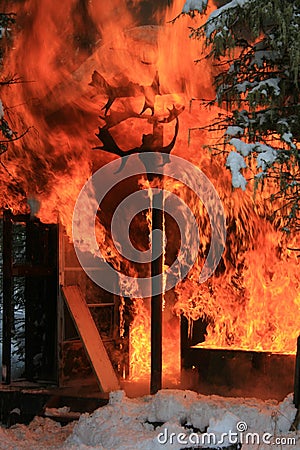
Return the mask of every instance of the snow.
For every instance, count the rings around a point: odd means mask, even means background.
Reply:
[[[285,142],[291,146],[291,148],[296,149],[296,145],[293,142],[293,136],[291,132],[286,132],[282,134],[281,139]]]
[[[242,128],[238,126],[229,126],[226,131],[225,134],[227,136],[234,136],[243,135],[244,131],[243,128]]]
[[[260,152],[257,157],[257,168],[262,168],[263,172],[264,171],[273,164],[276,160],[277,156],[277,152],[271,147],[264,145],[260,144],[255,150]]]
[[[247,92],[245,91],[254,85],[255,84],[248,81],[243,81],[245,82],[239,83],[236,85],[236,90],[238,93],[242,93]]]
[[[267,50],[263,49],[265,50],[255,50],[254,56],[252,61],[250,65],[252,66],[255,65],[259,68],[262,68],[264,64],[265,61],[271,61],[275,59],[277,55],[274,51]]]
[[[279,96],[280,94],[280,89],[279,84],[281,80],[279,79],[281,78],[268,78],[270,79],[259,81],[261,82],[250,82],[246,80],[241,83],[236,84],[235,87],[237,93],[244,93],[248,90],[250,95],[256,93],[254,92],[259,92],[264,95],[267,96],[269,91],[272,90],[272,95]]]
[[[226,166],[231,169],[232,179],[232,183],[233,187],[238,188],[242,188],[242,190],[245,190],[246,186],[246,180],[242,174],[241,174],[240,170],[247,167],[247,166],[244,159],[239,153],[233,151],[229,153],[229,154],[226,161]]]
[[[191,447],[195,444],[204,443],[206,447],[219,448],[228,446],[231,431],[243,445],[243,450],[263,450],[281,448],[281,446],[264,444],[262,440],[268,438],[273,444],[275,438],[292,437],[297,444],[283,446],[287,450],[299,448],[300,440],[296,432],[290,434],[289,430],[297,413],[290,394],[283,402],[238,398],[225,398],[213,395],[208,396],[185,390],[162,390],[155,395],[129,399],[123,391],[111,392],[108,405],[98,409],[91,414],[82,414],[77,422],[61,427],[58,423],[46,418],[36,417],[29,426],[16,425],[8,429],[0,429],[0,449],[29,449],[36,450],[41,448],[74,450],[78,449],[117,450],[178,450]],[[246,442],[247,437],[250,432],[255,434],[257,438],[261,439],[259,447]]]
[[[187,13],[187,14],[193,11],[197,11],[202,12],[206,9],[208,0],[186,0],[182,10],[182,13]]]
[[[226,166],[231,170],[232,178],[232,186],[236,188],[242,188],[244,191],[246,187],[246,178],[242,175],[241,170],[247,167],[245,159],[253,153],[255,153],[256,163],[258,169],[262,168],[262,172],[256,175],[257,180],[265,175],[266,170],[276,162],[279,153],[273,148],[267,145],[257,142],[249,144],[244,142],[240,139],[234,137],[229,140],[229,144],[233,146],[236,151],[231,151],[228,156],[226,162]],[[234,134],[235,129],[240,127],[229,127],[229,136]],[[292,136],[286,132],[282,137],[282,139],[286,138],[287,142]],[[226,136],[228,133],[228,129],[225,134]]]
[[[246,143],[241,140],[236,138],[232,138],[229,142],[230,144],[234,146],[238,153],[245,157],[249,156],[252,152],[254,150],[255,144],[250,144]]]
[[[206,29],[206,34],[207,38],[210,38],[217,28],[221,26],[221,20],[223,13],[233,8],[240,7],[244,7],[247,3],[251,1],[252,0],[233,0],[212,12],[209,17],[207,22]]]
[[[228,436],[222,437],[223,433],[227,433],[227,431],[232,430],[236,430],[239,423],[239,418],[231,412],[227,411],[224,416],[218,419],[212,418],[209,422],[209,426],[206,433],[211,433],[215,435],[218,442],[222,442],[221,446],[229,446],[231,443]]]
[[[250,94],[259,91],[262,93],[266,96],[267,96],[268,92],[268,90],[264,88],[266,87],[273,90],[273,91],[272,95],[279,96],[280,94],[280,87],[279,89],[280,78],[269,78],[269,79],[261,81],[254,86],[249,92]]]
[[[75,424],[70,424],[63,427],[58,423],[47,418],[35,417],[31,423],[27,426],[20,424],[15,425],[8,429],[0,428],[0,450],[19,450],[23,449],[40,450],[43,448],[59,449],[64,448],[64,444],[67,438],[70,434]]]

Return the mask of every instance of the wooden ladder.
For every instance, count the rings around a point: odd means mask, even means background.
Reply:
[[[63,295],[69,310],[72,316],[78,332],[80,336],[97,379],[101,390],[104,392],[109,392],[120,389],[119,382],[98,330],[96,326],[93,318],[80,290],[78,286],[63,286],[62,291]]]

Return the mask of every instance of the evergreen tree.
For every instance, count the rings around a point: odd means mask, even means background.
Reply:
[[[25,279],[20,277],[14,278],[13,289],[13,296],[14,310],[12,336],[13,338],[13,355],[14,363],[24,360],[24,301]],[[11,84],[21,81],[12,75],[4,76],[5,57],[5,53],[11,42],[11,31],[12,27],[15,23],[15,13],[0,13],[0,97],[1,99],[1,90]],[[5,107],[0,99],[0,156],[4,154],[8,149],[9,143],[22,137],[25,133],[19,136],[10,126],[5,114]],[[24,262],[25,254],[25,230],[23,225],[14,225],[13,241],[12,244],[14,261]],[[0,329],[2,329],[3,280],[3,223],[0,211],[0,308]],[[0,164],[6,171],[5,166],[1,158]],[[0,345],[2,340],[2,333],[0,333]]]
[[[0,78],[0,94],[3,86],[17,82],[15,78],[10,76],[8,77],[3,77],[3,59],[8,42],[10,38],[10,33],[12,25],[15,23],[15,13],[0,13]],[[16,138],[17,133],[13,132],[8,122],[5,117],[3,104],[0,98],[0,155],[6,151],[8,143]]]
[[[7,40],[9,39],[10,35],[11,26],[15,23],[15,14],[11,13],[0,13],[0,75],[0,88],[8,84],[10,84],[16,81],[12,77],[8,77],[3,78],[3,56],[4,56],[7,44]],[[14,135],[8,123],[4,117],[4,110],[3,105],[0,99],[0,134],[1,132],[0,141],[0,154],[7,150],[7,142],[13,139]]]
[[[280,203],[280,211],[284,221],[286,231],[300,231],[299,198],[300,186],[299,162],[300,120],[299,88],[300,58],[300,0],[242,0],[220,1],[213,2],[219,7],[209,15],[203,26],[191,29],[191,38],[204,38],[209,50],[209,57],[217,64],[218,72],[215,78],[216,96],[210,103],[217,103],[221,106],[226,106],[228,111],[216,125],[224,130],[225,149],[229,152],[226,163],[232,174],[232,183],[234,187],[246,188],[246,177],[251,169],[256,183],[265,182],[274,184],[271,199]],[[197,12],[204,13],[209,0],[187,0],[181,12],[193,15]]]

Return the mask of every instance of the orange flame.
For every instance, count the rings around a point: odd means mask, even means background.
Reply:
[[[2,159],[1,175],[4,182],[0,198],[1,206],[9,207],[16,211],[28,211],[27,198],[34,196],[40,203],[39,217],[46,222],[62,221],[70,237],[73,209],[78,193],[91,173],[109,161],[111,157],[101,152],[92,152],[91,148],[98,144],[94,136],[99,124],[99,110],[109,99],[106,91],[90,85],[95,69],[112,88],[131,82],[149,88],[158,71],[161,91],[154,99],[154,111],[156,115],[168,115],[167,108],[177,104],[186,107],[180,118],[180,129],[174,153],[196,164],[213,182],[223,202],[228,222],[228,237],[224,257],[214,277],[201,286],[197,282],[210,242],[210,224],[204,208],[195,195],[173,180],[166,180],[166,187],[185,200],[196,216],[201,232],[201,247],[197,263],[187,277],[166,300],[164,312],[164,376],[178,379],[180,363],[180,329],[178,316],[183,314],[191,320],[204,319],[207,323],[205,345],[226,348],[236,348],[295,353],[295,340],[299,333],[298,318],[300,302],[299,293],[299,261],[280,234],[266,219],[270,213],[263,194],[257,192],[255,202],[251,190],[241,195],[239,191],[232,192],[230,176],[221,160],[213,158],[201,147],[221,140],[221,134],[200,130],[203,126],[213,122],[219,112],[218,108],[202,109],[192,98],[213,98],[212,69],[205,59],[195,66],[194,60],[199,58],[201,43],[189,40],[187,26],[196,24],[188,17],[178,20],[173,24],[166,22],[176,16],[182,7],[183,1],[176,0],[163,16],[159,15],[154,25],[137,26],[137,16],[127,10],[126,1],[88,2],[80,11],[76,0],[65,0],[64,12],[55,0],[28,0],[17,7],[19,30],[7,66],[7,73],[15,73],[27,82],[3,89],[1,96],[6,106],[5,113],[15,127],[21,131],[32,125],[25,138],[16,143]],[[141,145],[141,134],[151,132],[150,111],[145,111],[143,120],[139,115],[144,103],[144,94],[138,88],[134,96],[115,99],[106,119],[118,124],[110,129],[121,148],[125,150]],[[136,299],[134,303],[135,314],[130,333],[131,378],[138,381],[150,375],[150,319],[147,301]],[[113,260],[116,267],[121,268],[120,258],[109,242],[107,227],[98,223],[98,241],[108,243],[107,256]],[[169,143],[175,128],[172,123],[164,126],[164,140]],[[135,0],[134,5],[138,8],[142,3]],[[128,268],[137,276],[135,269]],[[121,122],[127,114],[128,119]]]

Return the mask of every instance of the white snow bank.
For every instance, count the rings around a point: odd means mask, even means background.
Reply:
[[[61,427],[58,423],[48,419],[36,417],[29,426],[17,425],[8,429],[0,429],[0,449],[11,450],[29,449],[34,450],[48,449],[81,450],[177,450],[194,447],[217,448],[227,447],[230,441],[228,437],[229,433],[239,431],[237,435],[243,450],[266,450],[275,449],[294,450],[300,447],[300,440],[296,432],[288,433],[296,413],[291,394],[282,402],[237,398],[225,398],[217,396],[205,396],[191,391],[175,390],[163,390],[152,396],[146,396],[134,399],[127,398],[123,390],[111,393],[108,405],[97,409],[93,414],[83,414],[77,423]],[[255,433],[256,437],[261,439],[260,444],[242,441],[248,432]],[[282,445],[273,445],[276,439],[285,439]],[[286,446],[287,438],[292,438],[295,442]],[[270,440],[267,444],[262,441],[264,435]],[[216,446],[210,438],[215,438]]]
[[[74,449],[82,445],[99,450],[155,450],[159,449],[176,450],[191,447],[190,437],[196,438],[196,433],[193,429],[198,431],[215,433],[218,439],[222,433],[227,433],[239,423],[246,424],[247,431],[261,434],[268,433],[273,436],[288,432],[296,414],[296,410],[292,403],[291,394],[280,404],[274,401],[263,401],[255,399],[224,398],[216,396],[206,396],[189,391],[175,390],[163,390],[154,396],[147,396],[137,399],[128,399],[122,391],[111,394],[109,404],[99,409],[90,415],[82,415],[65,444],[65,448]],[[244,444],[243,450],[253,448]],[[225,440],[223,446],[229,445]]]
[[[35,417],[33,421],[27,426],[20,424],[15,425],[9,429],[4,429],[0,427],[0,450],[20,450],[22,449],[27,450],[40,450],[45,448],[56,449],[64,448],[64,443],[74,427],[74,423],[62,427],[59,423],[53,421],[47,418]]]

